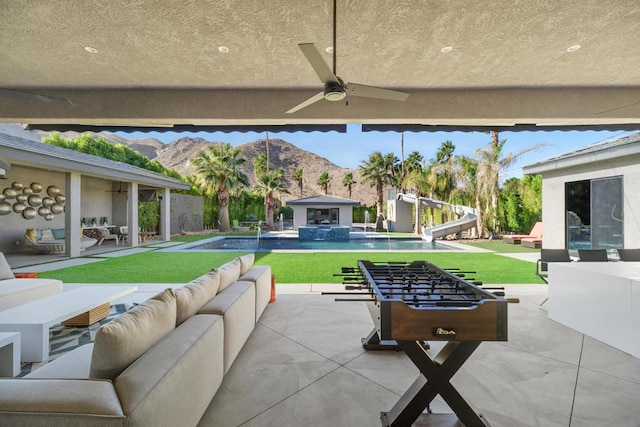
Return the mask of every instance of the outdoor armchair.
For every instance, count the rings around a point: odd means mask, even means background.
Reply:
[[[633,262],[640,262],[640,249],[619,249],[621,248],[617,249],[620,259],[620,261]]]
[[[585,249],[579,249],[578,251],[580,262],[607,262],[608,260],[606,249],[593,249],[589,250]]]

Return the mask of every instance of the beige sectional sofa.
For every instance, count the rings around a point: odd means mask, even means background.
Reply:
[[[270,266],[253,266],[254,254],[235,259],[181,287],[166,290],[99,328],[92,344],[85,345],[36,370],[24,378],[0,379],[0,425],[67,426],[196,426],[269,301],[271,282]]]
[[[0,252],[0,311],[7,309],[53,295],[57,294],[62,292],[62,282],[54,279],[24,278],[15,278],[13,273],[3,254]]]

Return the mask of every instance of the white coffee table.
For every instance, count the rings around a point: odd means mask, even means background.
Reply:
[[[13,377],[18,375],[20,371],[20,333],[14,332],[9,332],[5,333],[0,333],[0,377]]]
[[[49,356],[49,328],[59,323],[136,291],[138,286],[81,286],[72,290],[38,300],[2,311],[0,311],[0,332],[21,332],[21,362],[41,362],[47,360]]]

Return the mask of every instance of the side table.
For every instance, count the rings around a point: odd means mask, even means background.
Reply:
[[[0,334],[0,377],[16,377],[20,372],[21,341],[19,332],[4,332]]]

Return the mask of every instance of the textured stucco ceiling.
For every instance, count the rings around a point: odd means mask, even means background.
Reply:
[[[69,99],[71,106],[0,97],[0,122],[154,125],[189,124],[374,123],[455,124],[479,125],[640,123],[640,3],[636,0],[496,0],[492,1],[448,0],[338,0],[337,29],[337,74],[347,81],[407,91],[411,94],[405,103],[348,97],[348,103],[322,101],[290,115],[285,111],[322,89],[321,83],[299,49],[297,43],[314,42],[330,64],[332,56],[323,50],[332,44],[332,4],[330,0],[156,1],[111,0],[107,2],[50,0],[3,2],[0,6],[0,87]],[[440,52],[445,45],[454,48],[449,54]],[[566,50],[574,44],[582,47],[573,53]],[[230,48],[227,54],[218,52],[219,45]],[[98,53],[87,53],[85,46],[94,47]]]

